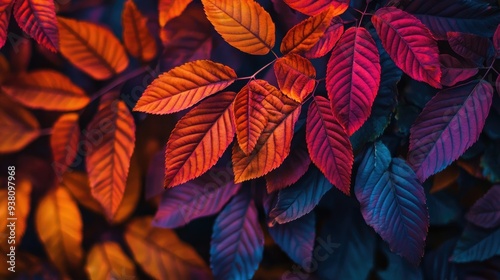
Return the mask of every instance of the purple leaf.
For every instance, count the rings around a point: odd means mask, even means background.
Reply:
[[[492,228],[500,226],[500,185],[495,185],[481,198],[473,205],[469,211],[466,216],[467,220],[476,225],[485,228]]]
[[[145,196],[147,200],[148,200],[160,194],[164,191],[165,161],[165,146],[163,149],[155,154],[151,160],[147,173],[145,185]]]
[[[450,55],[446,54],[441,54],[439,58],[440,58],[441,67],[442,71],[441,83],[446,86],[453,86],[460,82],[464,81],[476,75],[479,71],[478,67],[472,62],[465,59],[458,59]]]
[[[469,59],[473,61],[480,66],[482,66],[485,60],[490,57],[493,53],[493,48],[491,43],[489,39],[485,37],[482,37],[471,34],[456,32],[448,32],[447,37],[450,45],[454,52],[455,52],[464,58]]]
[[[419,183],[413,170],[408,166],[404,160],[397,158],[392,159],[389,151],[385,145],[379,142],[367,150],[363,160],[359,167],[355,185],[355,193],[361,207],[361,211],[366,222],[388,243],[391,250],[409,260],[412,264],[417,265],[423,255],[426,236],[429,225],[428,213],[425,203],[425,196],[423,187]]]
[[[484,126],[492,101],[493,89],[489,83],[480,80],[440,91],[427,104],[411,128],[408,162],[416,173],[421,182],[425,181],[428,177],[442,170],[454,161],[476,142]]]
[[[215,279],[251,279],[256,271],[263,256],[264,235],[258,221],[257,214],[257,210],[248,190],[243,190],[236,195],[223,210],[216,219],[213,230],[210,253],[210,260],[211,266]]]

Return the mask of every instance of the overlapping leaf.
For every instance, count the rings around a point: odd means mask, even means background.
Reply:
[[[117,224],[121,223],[129,218],[133,213],[135,211],[141,197],[142,189],[142,177],[143,179],[142,166],[138,159],[137,153],[134,153],[130,161],[130,166],[128,176],[126,181],[125,188],[122,199],[115,214],[110,222],[112,224]]]
[[[118,243],[111,241],[105,241],[107,242],[98,243],[93,246],[88,253],[85,269],[91,279],[132,279],[136,278],[135,265],[123,251]]]
[[[86,208],[102,215],[103,209],[101,205],[92,195],[88,176],[86,172],[76,171],[69,171],[64,173],[62,178],[61,185],[68,190],[68,191],[76,201]]]
[[[52,51],[55,52],[59,49],[59,36],[54,1],[24,0],[17,0],[14,2],[13,13],[15,18],[20,27],[40,44]]]
[[[193,0],[159,0],[158,3],[159,17],[159,21],[160,27],[164,27],[169,21],[181,15],[186,8],[192,1]]]
[[[479,70],[476,65],[472,62],[468,60],[464,59],[458,59],[450,55],[446,54],[441,54],[439,58],[440,58],[442,73],[441,83],[446,86],[453,86],[460,82],[464,81],[472,77],[477,74]]]
[[[334,48],[340,38],[344,32],[344,26],[342,22],[338,16],[332,19],[330,26],[326,30],[323,35],[315,45],[304,53],[304,56],[311,59],[315,58],[319,58],[325,55]]]
[[[132,0],[125,1],[125,6],[122,15],[123,36],[123,40],[126,48],[129,53],[143,62],[151,61],[157,54],[157,49],[156,42],[153,36],[151,35],[147,26],[147,18],[143,16]]]
[[[424,252],[424,248],[429,222],[425,201],[424,189],[419,183],[415,174],[405,161],[398,158],[392,159],[390,152],[384,144],[378,142],[367,150],[363,160],[359,167],[355,185],[356,197],[360,203],[363,216],[368,225],[372,226],[379,235],[389,244],[391,251],[403,256],[413,264],[417,266]]]
[[[315,84],[316,70],[310,61],[296,54],[289,54],[284,57],[277,59],[274,65],[274,69],[277,81],[280,89],[283,93],[297,102],[301,102],[314,90]]]
[[[248,191],[240,191],[229,203],[218,216],[214,224],[211,243],[210,258],[211,268],[216,279],[251,279],[258,267],[263,256],[264,235],[258,221],[257,210],[254,203]]]
[[[441,71],[439,61],[439,54],[437,44],[428,28],[419,20],[413,16],[405,12],[393,7],[388,7],[377,10],[372,19],[372,21],[385,49],[398,67],[415,80],[425,82],[434,87],[440,88]]]
[[[430,176],[442,170],[454,161],[476,142],[484,126],[493,98],[493,89],[489,83],[481,80],[470,82],[466,84],[443,90],[429,101],[411,128],[410,143],[408,161],[416,173],[421,182]]]
[[[86,106],[90,100],[82,89],[74,84],[68,77],[58,72],[51,70],[37,70],[35,71],[21,74],[12,81],[5,84],[2,88],[7,95],[24,105],[28,107],[38,109],[62,111],[69,111],[78,110]]]
[[[12,245],[19,246],[28,226],[28,218],[31,207],[31,203],[32,183],[28,180],[18,175],[18,180],[11,181],[16,185],[8,184],[8,180],[4,180],[3,187],[2,185],[4,191],[0,193],[0,204],[5,206],[0,211],[0,235],[4,241],[0,245],[0,251],[2,254],[6,254],[10,253],[10,246]],[[15,222],[15,236],[10,235],[12,227],[7,226],[12,222]],[[12,201],[12,196],[13,190],[15,193],[15,201]]]
[[[469,225],[465,229],[456,246],[450,259],[452,261],[456,263],[460,263],[486,260],[496,255],[500,255],[500,229],[488,229],[488,230],[479,228]]]
[[[227,66],[207,60],[199,60],[197,61],[189,62],[164,73],[157,78],[150,84],[137,103],[134,109],[136,111],[145,112],[155,114],[167,114],[177,112],[192,106],[204,98],[209,96],[225,88],[234,82],[237,76],[233,69]]]
[[[78,123],[79,116],[75,113],[62,115],[53,126],[53,131],[50,140],[50,144],[54,161],[53,165],[58,176],[62,176],[77,157],[79,147],[78,147],[80,136],[80,129]]]
[[[311,162],[311,160],[306,147],[302,147],[292,147],[291,151],[289,155],[284,161],[282,165],[265,176],[266,180],[267,192],[270,193],[287,187],[297,182],[307,171]]]
[[[332,52],[330,60],[328,62],[326,80],[328,94],[330,98],[332,110],[337,119],[346,130],[347,134],[351,135],[363,125],[370,115],[372,106],[379,88],[381,71],[380,60],[376,44],[367,30],[361,27],[357,28],[353,27],[346,31]]]
[[[482,37],[471,34],[456,32],[448,32],[447,35],[448,41],[450,45],[454,52],[467,59],[469,59],[475,62],[481,67],[483,63],[493,52],[493,48],[491,43],[489,39],[485,37]]]
[[[243,52],[256,55],[264,55],[270,52],[275,43],[275,26],[269,13],[262,8],[258,3],[253,0],[245,0],[239,1],[237,5],[231,0],[202,0],[207,17],[214,26],[217,31],[227,43]]]
[[[86,167],[88,172],[92,195],[103,207],[107,217],[110,221],[116,213],[123,197],[129,171],[130,161],[135,143],[135,126],[133,118],[125,103],[122,101],[117,102],[110,100],[101,104],[99,110],[87,127],[87,131],[94,132],[86,134],[86,140],[92,145],[88,151],[86,158]],[[103,135],[97,140],[92,137],[97,134]]]
[[[15,2],[12,0],[5,0],[0,2],[0,47],[3,47],[8,37],[8,27],[11,15],[12,9],[12,4]]]
[[[80,21],[58,17],[60,44],[60,52],[65,57],[76,67],[95,79],[102,80],[107,79],[123,71],[127,68],[129,61],[124,48],[111,31],[104,27],[88,22]]]
[[[184,183],[201,175],[211,168],[218,160],[233,140],[235,132],[234,120],[233,103],[236,94],[233,92],[225,92],[217,95],[206,100],[187,114],[178,122],[171,135],[168,141],[166,151],[166,160],[165,187],[172,187]]]
[[[290,0],[284,0],[284,2],[292,8],[304,14],[313,16],[318,14],[325,10],[330,8],[334,10],[337,14],[341,14],[346,11],[349,5],[349,0]]]
[[[478,226],[486,228],[494,228],[500,225],[500,204],[498,203],[500,196],[500,185],[495,185],[481,198],[473,205],[469,211],[466,216],[468,221]]]

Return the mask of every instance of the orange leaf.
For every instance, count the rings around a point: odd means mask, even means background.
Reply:
[[[109,100],[101,105],[98,112],[89,124],[87,128],[86,142],[93,145],[88,148],[88,153],[86,159],[86,165],[89,176],[92,195],[98,200],[103,207],[107,217],[110,221],[116,213],[123,197],[132,154],[135,143],[135,126],[133,118],[126,105],[123,101],[117,101]]]
[[[126,0],[122,16],[123,36],[123,40],[126,48],[131,55],[143,62],[147,62],[153,59],[157,53],[157,48],[155,40],[147,27],[147,18],[143,16],[132,0]]]
[[[3,129],[0,129],[0,153],[17,152],[34,140],[40,135],[40,127],[35,117],[28,111],[12,101],[3,95],[0,95],[0,127]]]
[[[233,92],[225,92],[214,96],[204,101],[180,119],[173,131],[168,141],[166,151],[166,160],[165,187],[172,187],[183,183],[200,176],[212,167],[222,155],[234,138],[235,131],[234,122],[233,101],[236,94]]]
[[[6,94],[25,106],[37,109],[64,111],[69,111],[78,110],[86,106],[90,100],[82,89],[71,82],[71,80],[62,74],[52,70],[38,70],[30,73],[25,73],[21,74],[13,81],[8,83],[2,87]]]
[[[54,190],[52,190],[40,201],[35,214],[36,228],[39,237],[42,242],[49,257],[59,270],[66,273],[72,269],[78,268],[82,259],[83,251],[81,246],[82,240],[82,220],[77,205],[65,188],[58,187]]]
[[[149,85],[135,106],[134,111],[138,111],[155,114],[167,114],[177,112],[189,108],[201,100],[227,87],[234,82],[237,76],[233,69],[227,66],[207,60],[200,60],[186,63],[167,72],[162,74]]]
[[[118,208],[116,213],[111,221],[110,220],[111,224],[118,224],[126,220],[135,210],[140,198],[142,189],[142,170],[135,152],[130,160],[130,167],[122,200]]]
[[[349,5],[349,0],[282,0],[292,8],[304,14],[312,16],[319,14],[326,9],[331,8],[336,11],[339,15],[346,11]]]
[[[81,70],[95,79],[102,80],[107,79],[121,72],[127,68],[129,61],[124,48],[112,32],[108,29],[92,23],[58,17],[60,40],[60,50],[63,56],[67,58],[71,63]]]
[[[170,20],[181,15],[186,8],[192,1],[193,0],[159,0],[158,4],[159,16],[159,21],[160,27],[164,27]]]
[[[16,0],[13,9],[14,16],[20,27],[40,44],[52,51],[55,52],[59,49],[59,36],[56,15],[54,2],[50,0]]]
[[[299,117],[301,108],[300,104],[285,96],[277,90],[272,90],[264,101],[264,105],[268,113],[268,122],[257,142],[255,147],[251,154],[247,156],[238,145],[233,145],[233,151],[232,158],[235,177],[235,182],[238,183],[263,176],[280,166],[289,153],[295,124]]]
[[[445,189],[450,186],[458,179],[460,171],[460,168],[456,165],[451,165],[442,171],[434,175],[433,180],[433,184],[430,190],[430,193],[435,193],[441,190]]]
[[[264,55],[270,52],[275,43],[275,26],[269,13],[262,8],[258,3],[253,0],[244,0],[240,1],[236,4],[231,0],[202,0],[207,17],[217,31],[227,43],[243,52],[256,55]]]
[[[53,126],[53,131],[50,140],[54,162],[53,165],[56,171],[56,175],[61,176],[63,175],[76,158],[78,151],[78,147],[80,136],[80,131],[78,123],[79,115],[75,113],[62,115]]]
[[[146,217],[131,221],[128,226],[125,233],[125,239],[136,261],[144,270],[148,274],[155,279],[203,279],[210,278],[210,273],[209,269],[203,260],[193,248],[179,239],[173,230],[160,228],[151,227],[152,217]]]
[[[301,22],[289,30],[284,37],[279,50],[284,54],[298,52],[303,52],[310,49],[320,40],[331,23],[333,17],[337,15],[334,9],[328,9],[317,15],[312,17],[311,17]]]
[[[15,181],[15,191],[11,190],[12,186],[8,187],[6,178],[2,180],[3,187],[0,193],[0,203],[3,207],[0,210],[0,236],[5,238],[0,238],[2,241],[0,244],[0,248],[1,252],[10,252],[10,246],[14,245],[19,248],[27,226],[27,220],[30,210],[32,185],[30,181],[18,175],[18,181]],[[16,217],[15,224],[15,233],[14,244],[8,242],[7,238],[10,234],[10,228],[6,226],[11,222],[7,219]],[[10,205],[9,195],[15,193],[15,205]],[[15,210],[15,217],[9,214],[10,210],[7,208],[10,206],[14,206]]]
[[[275,73],[280,90],[286,95],[296,101],[301,102],[314,90],[316,73],[315,68],[309,60],[295,54],[290,54],[277,60],[274,66]]]
[[[11,15],[12,10],[12,6],[13,0],[0,0],[0,48],[3,47],[7,39],[8,35],[8,27]]]
[[[66,188],[75,199],[79,203],[83,206],[97,213],[102,214],[103,212],[103,208],[95,198],[91,195],[90,186],[88,175],[84,172],[80,171],[69,171],[64,173],[61,185]]]
[[[335,47],[336,43],[337,43],[344,32],[344,26],[342,21],[339,17],[335,17],[332,21],[330,26],[327,29],[324,34],[316,44],[310,49],[304,53],[304,56],[310,59],[317,58],[324,56]]]
[[[100,279],[104,280],[121,279],[136,279],[135,265],[123,251],[118,243],[111,241],[105,241],[105,242],[96,244],[91,248],[88,254],[85,269],[88,274],[90,279]]]

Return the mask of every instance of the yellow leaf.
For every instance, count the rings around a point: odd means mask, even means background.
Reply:
[[[227,87],[233,83],[237,76],[233,69],[227,66],[207,60],[196,60],[198,61],[188,62],[161,75],[152,82],[147,88],[133,110],[137,111],[155,114],[167,114],[177,112],[189,108],[201,100]]]
[[[243,52],[256,55],[264,55],[270,52],[275,43],[275,25],[269,13],[262,8],[258,3],[253,0],[243,0],[236,3],[231,0],[202,0],[207,17],[217,31],[227,43]]]
[[[147,18],[143,16],[132,0],[126,0],[122,16],[123,38],[125,46],[129,53],[143,62],[147,62],[153,59],[157,53],[156,41],[151,34],[147,26]]]
[[[60,41],[60,50],[63,56],[67,58],[71,63],[81,70],[95,79],[102,80],[107,79],[123,71],[127,68],[129,61],[124,48],[119,41],[110,30],[101,26],[88,22],[80,21],[58,17]]]
[[[6,186],[0,193],[0,205],[2,206],[0,209],[0,251],[5,254],[10,252],[10,246],[19,247],[27,226],[27,220],[30,210],[32,183],[28,180],[24,179],[20,176],[17,176],[18,181],[12,181],[15,185]],[[15,222],[15,230],[13,231],[7,226],[11,222]],[[2,184],[8,185],[6,178],[2,178]],[[14,218],[17,220],[7,220],[10,218]],[[9,205],[14,208],[9,209]],[[16,200],[12,200],[13,197]],[[13,201],[16,204],[12,204]]]
[[[110,241],[106,241],[106,242],[95,244],[91,249],[87,256],[87,261],[85,269],[92,280],[103,280],[126,279],[136,279],[135,265],[123,251],[118,243]]]
[[[182,13],[186,8],[192,1],[193,0],[159,0],[158,4],[159,14],[159,21],[160,27],[164,27],[170,20],[182,14]]]
[[[48,255],[51,260],[61,272],[65,273],[80,266],[82,260],[83,252],[81,245],[82,241],[82,220],[77,205],[65,188],[59,187],[51,191],[40,201],[35,214],[36,228],[39,237],[43,244]]]
[[[286,95],[296,101],[301,102],[314,90],[316,73],[315,69],[310,61],[296,54],[290,54],[277,60],[274,65],[274,70],[280,90]]]

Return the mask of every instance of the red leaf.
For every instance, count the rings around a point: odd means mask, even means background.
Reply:
[[[338,14],[342,14],[348,8],[349,4],[349,0],[284,0],[284,2],[292,8],[304,14],[312,16],[316,15],[327,9],[331,7],[336,10]]]
[[[342,127],[331,113],[330,102],[325,98],[317,95],[309,108],[306,126],[306,139],[309,152],[313,162],[322,172],[331,183],[348,196],[350,193],[350,187],[352,167],[354,160],[352,147],[348,137]]]
[[[277,60],[274,65],[274,69],[277,81],[280,89],[283,93],[297,102],[301,102],[314,90],[315,84],[316,70],[309,60],[295,54],[290,54],[278,59]]]
[[[50,140],[54,162],[54,166],[56,169],[58,176],[62,176],[75,159],[77,155],[79,138],[80,136],[80,130],[78,124],[79,115],[75,113],[62,115],[53,126],[53,131]]]
[[[310,49],[304,53],[304,56],[311,59],[315,58],[319,58],[325,55],[334,48],[344,31],[344,26],[342,22],[338,16],[332,20],[331,25],[327,29],[324,34],[316,44]]]
[[[428,28],[418,19],[412,15],[408,13],[393,7],[388,7],[377,10],[372,19],[372,21],[385,49],[398,67],[415,80],[425,82],[436,88],[440,88],[441,70],[439,62],[439,52],[437,44]]]
[[[490,40],[488,38],[477,36],[476,35],[457,32],[448,32],[447,37],[450,45],[454,52],[467,59],[469,59],[475,62],[479,65],[482,65],[485,59],[487,59],[490,52],[492,48]]]
[[[236,94],[233,92],[224,92],[206,100],[181,118],[172,132],[167,144],[165,164],[166,164],[165,183],[165,187],[173,187],[191,180],[200,176],[212,167],[218,160],[233,140],[235,132],[233,107],[232,106]]]
[[[465,59],[458,59],[450,55],[446,54],[440,54],[440,61],[442,68],[442,74],[441,83],[446,86],[453,86],[460,82],[464,81],[472,77],[477,74],[479,70],[474,63]]]
[[[14,6],[14,16],[20,27],[40,44],[52,51],[55,52],[59,49],[59,40],[58,25],[56,17],[54,1],[49,0],[45,1],[35,0],[16,0]]]
[[[368,118],[379,87],[381,71],[380,60],[376,44],[367,30],[363,28],[357,28],[353,27],[346,31],[333,51],[327,67],[326,86],[334,115],[346,130],[348,135],[352,135],[355,131],[359,129]]]
[[[266,179],[267,191],[269,193],[285,188],[295,183],[305,174],[309,167],[311,160],[307,151],[306,147],[294,147],[291,152],[289,156],[285,159],[282,165],[265,176]]]
[[[8,32],[8,27],[12,10],[12,6],[13,0],[4,0],[0,1],[0,48],[3,47],[7,39],[8,35],[7,30]]]

